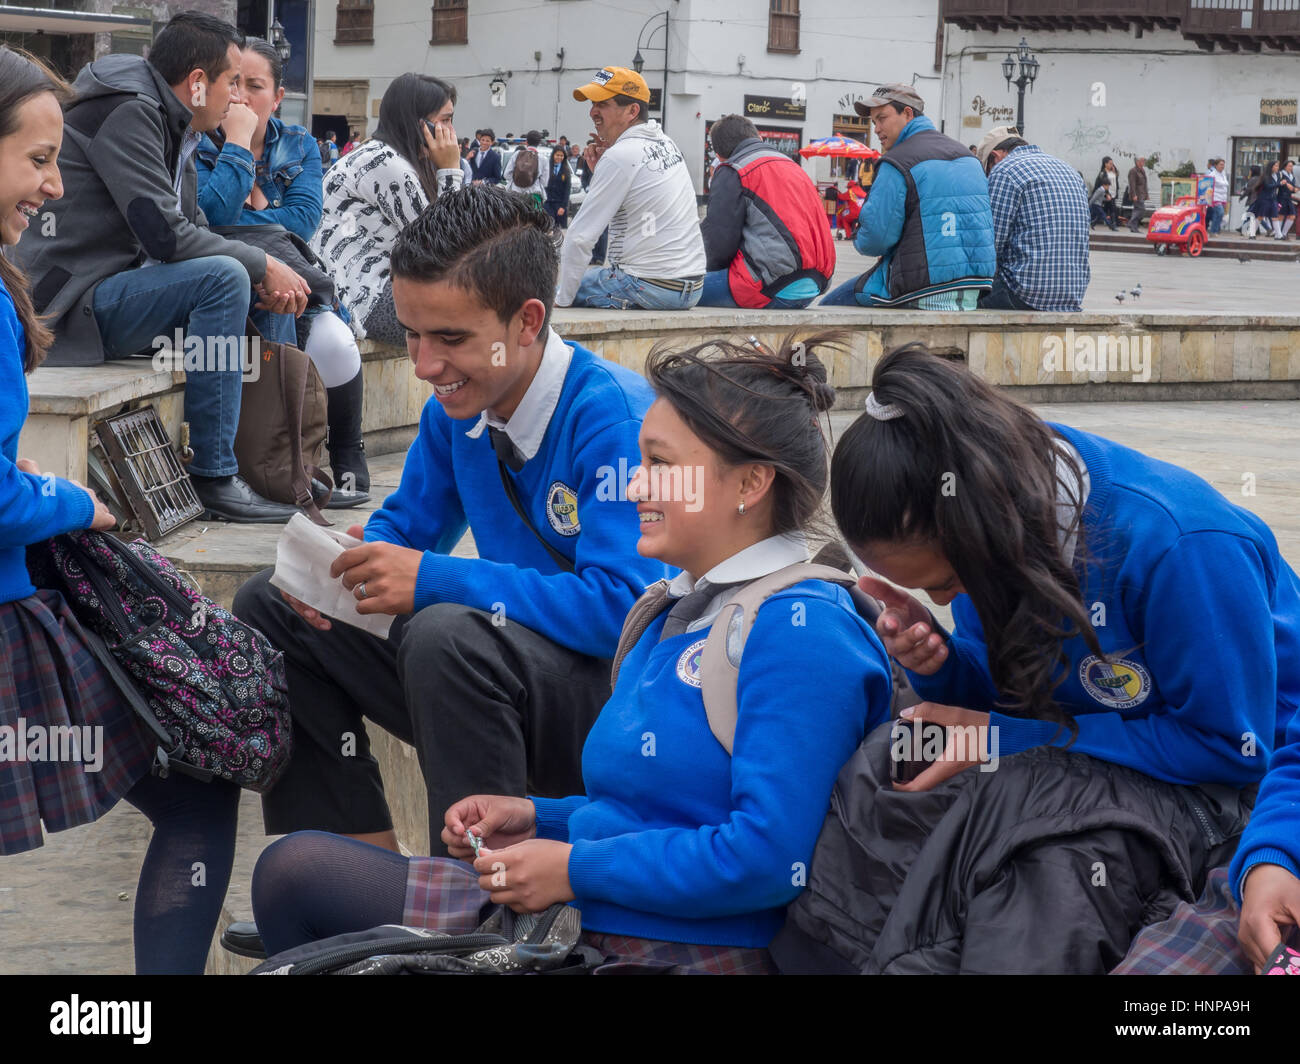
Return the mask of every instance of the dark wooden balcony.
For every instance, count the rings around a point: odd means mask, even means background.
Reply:
[[[940,0],[943,20],[968,30],[1052,31],[1069,30],[1141,30],[1159,28],[1179,29],[1184,38],[1211,52],[1217,47],[1231,51],[1300,50],[1300,0],[1135,0],[1127,3],[1116,0]]]
[[[940,0],[943,19],[965,29],[1093,30],[1166,27],[1175,29],[1188,0],[1134,0],[1126,3],[1121,0]]]

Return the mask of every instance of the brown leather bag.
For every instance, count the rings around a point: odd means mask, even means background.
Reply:
[[[273,501],[298,505],[318,525],[331,525],[320,512],[332,493],[333,481],[321,468],[327,432],[327,392],[308,356],[296,346],[264,340],[250,319],[246,326],[249,342],[258,342],[260,373],[256,380],[245,379],[242,387],[240,416],[234,447],[240,474],[258,494]],[[313,498],[311,482],[313,477],[330,490],[322,497]]]

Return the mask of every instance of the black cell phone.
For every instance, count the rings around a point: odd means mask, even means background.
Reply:
[[[907,783],[913,780],[931,764],[940,759],[947,743],[946,728],[940,724],[921,721],[919,731],[915,722],[897,718],[893,723],[890,740],[890,776],[893,783]]]
[[[423,123],[427,128],[431,136],[433,136],[436,141],[437,132],[437,128],[435,124],[424,118]]]

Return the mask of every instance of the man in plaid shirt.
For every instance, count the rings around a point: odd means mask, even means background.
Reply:
[[[1084,181],[1072,167],[1022,140],[1013,128],[1000,127],[987,134],[976,153],[989,176],[989,192],[994,226],[997,269],[992,289],[980,301],[980,308],[1078,312],[1090,279],[1088,194]]]

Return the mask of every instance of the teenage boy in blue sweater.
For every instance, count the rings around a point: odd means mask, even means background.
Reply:
[[[402,235],[392,255],[394,299],[417,376],[434,386],[397,488],[364,527],[365,544],[340,554],[331,571],[356,596],[358,613],[397,617],[387,641],[328,619],[270,586],[267,571],[245,584],[234,609],[286,652],[295,751],[286,775],[264,799],[265,826],[271,835],[315,827],[398,849],[380,777],[362,726],[362,714],[416,747],[426,779],[433,854],[446,852],[437,836],[446,808],[468,793],[566,795],[581,790],[580,756],[586,734],[609,693],[610,665],[625,615],[646,586],[665,575],[664,565],[637,555],[638,517],[624,491],[610,491],[611,471],[636,466],[638,428],[653,395],[642,378],[559,338],[548,325],[558,263],[549,218],[506,190],[483,185],[443,194]],[[478,558],[449,555],[469,527]]]

